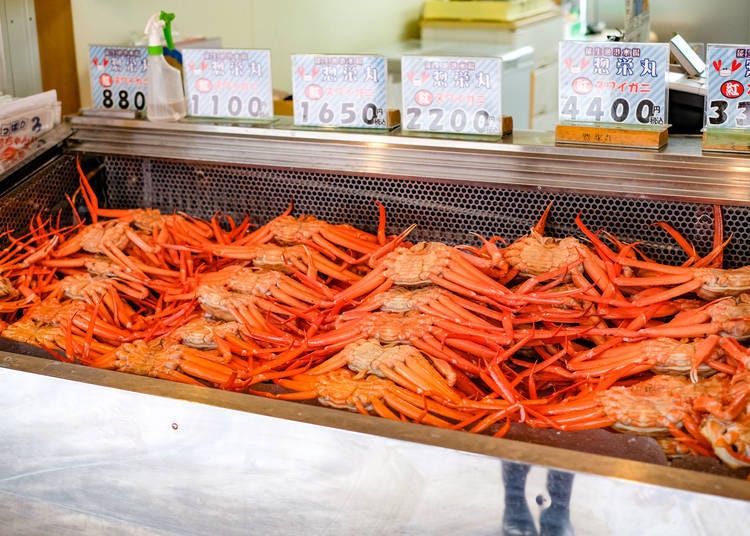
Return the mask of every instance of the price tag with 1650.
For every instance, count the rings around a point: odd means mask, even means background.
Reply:
[[[296,126],[319,126],[353,128],[384,129],[389,128],[387,116],[387,97],[386,93],[387,71],[385,56],[302,54],[292,56],[292,67],[294,122]]]

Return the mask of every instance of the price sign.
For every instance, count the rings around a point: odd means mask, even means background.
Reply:
[[[385,56],[349,55],[318,55],[292,55],[292,70],[294,117],[295,126],[327,126],[357,128],[388,128],[386,90],[387,74]]]
[[[707,74],[706,123],[707,128],[721,128],[744,129],[750,128],[750,45],[718,45],[710,44],[707,48],[706,70]]]
[[[147,86],[147,47],[127,47],[89,46],[89,52],[90,60],[89,65],[93,107],[100,109],[129,110],[141,111],[146,108]]]
[[[642,125],[664,125],[667,120],[667,88],[669,48],[667,43],[660,44],[615,42],[611,43],[602,43],[562,41],[559,48],[559,120],[563,122],[612,123]]]
[[[401,61],[402,79],[402,108],[404,115],[402,126],[403,130],[467,134],[502,135],[501,90],[502,62],[499,58],[462,57],[404,56]]]
[[[188,114],[193,116],[267,120],[273,117],[272,81],[269,50],[221,49],[184,49],[182,53],[183,61],[183,80],[188,103]]]
[[[0,119],[0,161],[4,160],[4,154],[7,149],[19,149],[30,143],[44,131],[49,129],[50,125],[45,124],[43,115],[37,112],[18,113],[14,117]]]

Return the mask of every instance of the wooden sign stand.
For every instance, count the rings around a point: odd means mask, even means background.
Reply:
[[[400,126],[401,120],[401,114],[399,109],[387,109],[387,125],[390,130],[399,126]]]
[[[703,133],[703,138],[702,145],[703,151],[709,152],[713,151],[738,153],[750,155],[750,134],[747,130],[733,129],[724,129],[706,128]]]
[[[592,145],[612,147],[621,147],[651,149],[659,149],[667,144],[668,138],[668,126],[651,126],[640,128],[630,125],[572,124],[557,124],[555,131],[555,139],[557,143],[562,143]]]
[[[512,116],[506,115],[502,115],[502,123],[501,128],[503,137],[507,136],[512,135],[513,131],[513,120]]]

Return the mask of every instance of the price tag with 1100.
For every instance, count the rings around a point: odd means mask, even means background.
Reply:
[[[273,118],[273,104],[270,57],[270,50],[226,49],[184,49],[183,54],[183,75],[185,91],[188,102],[188,113],[192,116],[257,120],[267,120]]]

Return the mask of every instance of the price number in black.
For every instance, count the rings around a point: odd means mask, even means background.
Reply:
[[[197,116],[206,115],[216,117],[241,117],[259,118],[267,110],[261,98],[257,96],[252,96],[246,99],[236,95],[231,96],[222,103],[219,95],[215,94],[208,96],[210,109],[206,112],[201,110],[202,99],[202,95],[193,94],[191,99],[192,109],[191,115]]]
[[[383,109],[378,107],[373,103],[365,103],[360,110],[357,110],[355,103],[349,102],[341,103],[338,108],[332,106],[325,102],[320,106],[316,114],[314,109],[308,101],[301,101],[301,124],[316,124],[329,125],[352,126],[362,125],[371,126],[386,126],[385,114]]]
[[[607,111],[603,106],[603,99],[599,96],[592,99],[588,102],[579,103],[578,95],[571,95],[566,100],[561,110],[561,116],[571,121],[615,122],[620,123],[630,122],[633,116],[638,123],[645,124],[664,124],[661,107],[657,105],[650,99],[643,99],[637,102],[636,106],[632,109],[629,100],[622,98],[618,98],[613,101]]]
[[[444,108],[430,108],[424,109],[416,107],[407,107],[406,112],[406,129],[437,132],[443,131],[457,133],[467,132],[476,133],[498,133],[499,127],[498,118],[485,110],[477,110],[472,114],[461,108],[446,112]]]
[[[716,126],[723,125],[728,122],[730,110],[728,109],[730,103],[725,100],[713,100],[709,102],[710,114],[708,117],[708,124]],[[735,126],[741,128],[750,127],[750,115],[747,114],[750,109],[750,101],[740,101],[736,103],[736,113],[734,119]]]
[[[123,110],[129,109],[131,106],[131,96],[127,90],[119,90],[116,96],[111,89],[105,89],[102,93],[103,98],[102,103],[103,107],[109,109],[117,107]],[[144,92],[136,91],[132,97],[132,104],[135,109],[140,111],[144,109],[146,104]]]

